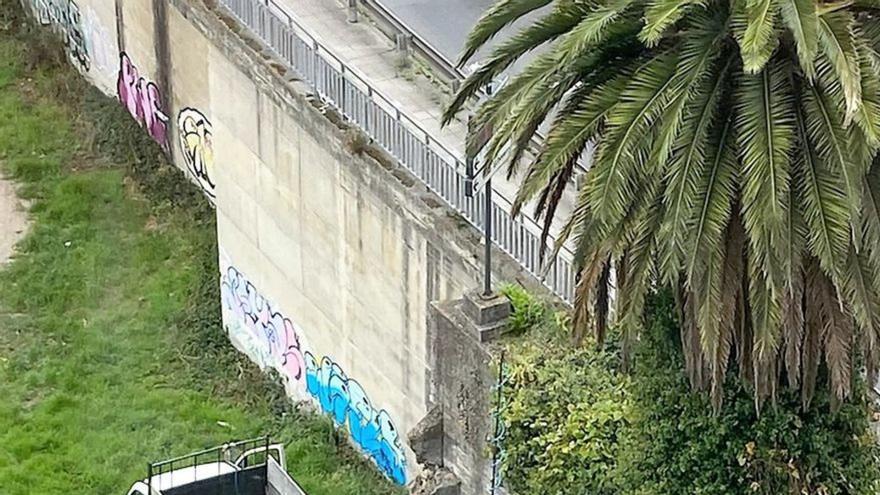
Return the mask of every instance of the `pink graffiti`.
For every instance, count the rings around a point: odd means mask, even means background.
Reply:
[[[298,381],[302,380],[305,367],[299,339],[293,323],[287,318],[273,309],[269,303],[244,276],[233,267],[229,267],[223,278],[221,286],[223,303],[250,332],[254,338],[268,347],[279,371],[291,380]]]
[[[167,151],[168,147],[167,134],[167,125],[168,117],[161,109],[161,97],[158,87],[151,81],[147,80],[140,76],[137,69],[126,53],[122,52],[120,56],[120,65],[117,83],[118,98],[135,120],[146,129],[150,136]]]

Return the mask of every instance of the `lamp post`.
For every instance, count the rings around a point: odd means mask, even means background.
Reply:
[[[485,170],[485,166],[478,167],[477,158],[480,152],[490,139],[493,131],[492,126],[487,124],[477,129],[472,117],[468,119],[468,140],[466,148],[466,172],[465,193],[467,197],[473,198],[475,194],[475,181],[480,174],[484,174],[486,179],[483,185],[484,191],[484,217],[483,221],[484,233],[484,273],[483,296],[488,298],[492,295],[491,262],[492,255],[491,251],[493,227],[492,222],[492,195],[493,191],[492,187],[491,172]]]

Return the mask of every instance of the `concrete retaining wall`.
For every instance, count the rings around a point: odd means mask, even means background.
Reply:
[[[263,368],[274,368],[281,374],[292,398],[310,401],[350,431],[353,442],[389,477],[403,484],[420,471],[404,438],[433,404],[427,321],[430,301],[455,298],[479,284],[479,236],[397,164],[373,150],[362,148],[333,116],[325,115],[304,89],[267,57],[212,6],[182,0],[27,0],[43,24],[62,33],[72,62],[98,87],[119,100],[183,171],[216,204],[224,323],[233,343]],[[534,283],[499,252],[499,275]]]

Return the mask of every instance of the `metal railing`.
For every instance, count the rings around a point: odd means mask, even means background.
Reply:
[[[404,35],[412,39],[412,45],[418,52],[432,67],[440,72],[443,76],[456,84],[461,84],[467,78],[468,74],[460,68],[415,31],[391,10],[382,4],[382,0],[359,0],[359,4],[363,6],[371,16],[388,26],[398,34]],[[592,154],[588,151],[575,163],[579,173],[584,174],[589,168]],[[532,139],[530,152],[534,153],[541,149],[541,145],[545,140],[542,130],[538,129]],[[482,89],[479,94],[482,99],[491,96]]]
[[[462,71],[444,55],[426,40],[412,29],[400,18],[378,0],[358,0],[358,4],[365,9],[369,16],[380,21],[389,27],[393,35],[402,34],[410,38],[413,48],[434,68],[439,71],[444,79],[450,82],[455,81],[459,82],[465,79],[466,74]]]
[[[485,195],[480,190],[471,197],[465,195],[465,168],[463,158],[446,148],[353,70],[311,36],[287,11],[272,0],[219,0],[225,7],[294,71],[323,101],[337,109],[349,122],[353,123],[468,220],[474,227],[483,228]],[[523,215],[515,218],[510,214],[511,202],[495,190],[492,203],[493,241],[532,274],[543,279],[543,283],[565,301],[571,303],[575,279],[570,250],[565,245],[547,267],[542,265],[540,255],[540,227],[534,220]]]

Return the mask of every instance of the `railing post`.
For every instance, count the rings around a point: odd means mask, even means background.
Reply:
[[[396,36],[396,49],[398,56],[398,62],[401,67],[408,67],[410,62],[410,48],[412,39],[412,35],[404,33],[398,33]]]
[[[340,64],[341,69],[340,74],[341,83],[340,84],[340,112],[344,120],[348,120],[346,113],[347,94],[346,93],[346,76],[345,78],[346,67],[344,64]]]
[[[358,23],[358,13],[357,0],[348,0],[348,23]]]
[[[372,87],[367,83],[367,97],[364,103],[364,114],[365,116],[364,121],[364,125],[368,135],[371,131],[370,113],[370,104],[372,100],[373,92]]]

